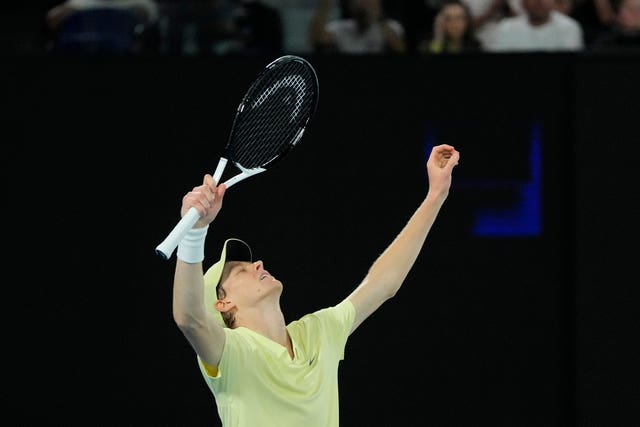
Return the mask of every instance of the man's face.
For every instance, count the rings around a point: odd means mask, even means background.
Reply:
[[[618,15],[618,20],[621,27],[626,30],[633,31],[640,31],[640,0],[622,0],[619,10]]]
[[[221,278],[221,284],[226,294],[224,298],[233,301],[234,305],[239,306],[252,306],[269,296],[276,295],[278,298],[283,288],[281,282],[272,276],[264,267],[262,261],[250,262],[233,261],[226,263]]]
[[[461,5],[454,4],[444,6],[442,13],[445,29],[445,33],[450,37],[457,39],[461,39],[467,30],[468,20],[465,10]]]
[[[554,8],[555,0],[523,0],[522,5],[524,9],[530,18],[531,19],[537,21],[543,21],[547,19]]]

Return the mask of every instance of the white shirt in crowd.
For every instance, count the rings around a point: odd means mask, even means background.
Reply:
[[[490,51],[576,51],[584,49],[583,30],[578,22],[572,18],[557,11],[553,11],[548,22],[538,26],[531,26],[526,15],[521,15],[509,18],[505,18],[499,22],[485,46],[485,50]]]

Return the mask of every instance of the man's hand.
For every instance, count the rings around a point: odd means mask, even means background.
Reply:
[[[181,216],[184,216],[191,207],[197,208],[200,217],[194,227],[195,228],[205,227],[213,221],[221,209],[226,188],[223,183],[218,187],[213,177],[209,174],[205,174],[202,185],[195,187],[183,197],[181,211]]]
[[[427,168],[429,180],[429,195],[438,196],[446,198],[448,194],[452,179],[452,170],[459,163],[460,153],[454,147],[446,144],[443,144],[433,147],[429,158],[427,162]]]

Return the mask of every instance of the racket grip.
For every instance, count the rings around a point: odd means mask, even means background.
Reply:
[[[196,208],[191,207],[162,242],[155,249],[156,253],[166,260],[170,258],[173,252],[187,232],[194,226],[200,217],[200,215]]]
[[[216,169],[213,175],[213,179],[215,180],[217,186],[220,182],[220,179],[225,168],[228,160],[226,158],[222,157],[221,157],[219,161]]]

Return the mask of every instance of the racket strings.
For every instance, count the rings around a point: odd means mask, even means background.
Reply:
[[[245,98],[243,108],[238,115],[234,133],[229,148],[235,162],[245,168],[262,167],[283,154],[297,138],[314,111],[317,94],[317,81],[314,73],[306,64],[295,61],[265,71],[264,75],[253,84]]]

